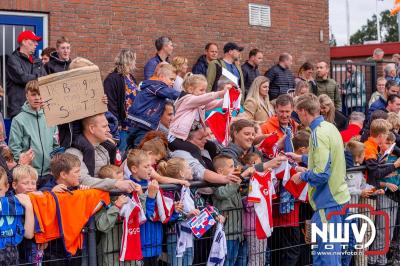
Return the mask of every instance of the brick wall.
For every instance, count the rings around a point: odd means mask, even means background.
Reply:
[[[295,72],[304,61],[329,60],[328,33],[328,0],[288,0],[284,1],[274,0],[197,0],[193,1],[185,0],[150,0],[142,1],[120,0],[111,1],[103,0],[29,0],[0,0],[2,10],[38,12],[49,12],[49,44],[54,46],[57,38],[61,36],[67,36],[72,42],[72,57],[79,56],[88,58],[100,66],[104,76],[113,67],[113,60],[119,49],[129,47],[135,50],[137,54],[137,70],[136,75],[139,81],[143,76],[143,67],[146,62],[155,53],[154,39],[161,35],[166,35],[172,38],[175,45],[174,55],[188,56],[190,66],[194,63],[203,50],[205,44],[210,41],[218,43],[222,55],[222,45],[228,41],[234,41],[244,46],[243,59],[247,59],[249,49],[258,48],[264,51],[264,62],[260,68],[263,73],[269,67],[276,62],[279,54],[286,51],[293,55],[295,64],[294,68]],[[271,8],[272,27],[268,28],[248,25],[248,3],[268,4]],[[320,42],[320,30],[323,30],[323,42]]]

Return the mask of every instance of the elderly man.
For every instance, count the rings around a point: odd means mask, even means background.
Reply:
[[[382,61],[384,56],[384,53],[383,49],[379,48],[375,48],[377,49],[374,49],[372,57],[367,58],[367,61]]]
[[[48,74],[57,73],[59,72],[68,70],[71,62],[72,61],[70,57],[71,51],[71,45],[69,39],[65,37],[62,37],[56,41],[56,51],[51,53],[50,56],[49,62],[45,65],[45,68]]]
[[[81,162],[81,178],[80,183],[90,187],[109,191],[115,189],[127,192],[132,192],[136,186],[131,180],[117,180],[108,178],[104,179],[97,178],[97,174],[101,167],[108,164],[112,164],[110,157],[109,150],[104,147],[101,144],[106,142],[109,138],[109,131],[108,122],[104,114],[100,114],[85,118],[82,122],[83,128],[83,134],[79,136],[84,138],[94,146],[94,153],[86,150],[77,143],[74,143],[72,148],[67,149],[66,152],[76,155]]]
[[[227,42],[223,48],[224,52],[224,57],[220,60],[215,60],[209,63],[207,72],[207,76],[208,86],[207,91],[217,91],[218,83],[222,75],[222,68],[227,70],[237,79],[237,83],[240,88],[243,89],[245,88],[244,83],[244,79],[242,71],[241,66],[237,64],[240,58],[240,54],[244,48],[239,46],[235,43],[231,42]]]
[[[329,96],[334,103],[336,110],[340,111],[341,109],[341,97],[339,91],[338,86],[335,80],[329,78],[329,66],[326,62],[322,61],[317,63],[316,67],[317,71],[317,76],[316,81],[318,89],[318,96],[322,94],[325,94]]]
[[[199,57],[195,65],[193,66],[192,71],[193,74],[201,74],[205,76],[207,75],[208,66],[211,61],[214,60],[218,59],[218,48],[217,44],[213,43],[208,43],[205,47],[205,49],[204,54]]]
[[[261,51],[257,49],[252,49],[249,53],[249,59],[241,66],[242,68],[244,78],[245,90],[245,94],[247,95],[251,85],[256,77],[260,76],[260,73],[258,69],[259,66],[263,60],[263,55]]]
[[[385,75],[385,79],[388,81],[392,80],[396,82],[398,84],[400,83],[400,79],[397,75],[397,71],[396,66],[394,63],[390,63],[386,65],[384,69]]]
[[[288,53],[283,53],[279,56],[279,60],[278,64],[269,69],[264,75],[270,79],[269,97],[271,101],[276,98],[282,94],[286,94],[290,90],[294,90],[295,86],[294,76],[290,69],[293,63],[293,57]]]
[[[7,112],[9,117],[12,118],[18,114],[21,110],[21,108],[25,101],[25,87],[28,82],[36,79],[47,74],[40,59],[34,58],[35,51],[38,45],[38,41],[42,41],[42,37],[36,35],[31,31],[24,31],[19,34],[17,41],[19,46],[10,56],[7,61],[7,93],[8,101]]]
[[[352,112],[349,118],[349,124],[346,130],[344,130],[340,132],[343,142],[344,143],[346,143],[350,141],[353,137],[360,136],[362,131],[364,120],[365,122],[365,114],[361,112],[355,112],[357,111],[353,112]]]
[[[155,40],[155,45],[157,52],[155,56],[150,59],[149,60],[144,67],[144,79],[147,80],[153,75],[157,65],[162,62],[169,62],[169,58],[172,54],[173,50],[173,46],[172,41],[169,37],[162,36]]]
[[[300,95],[296,102],[296,110],[303,125],[309,126],[312,131],[308,156],[308,169],[291,177],[296,184],[303,182],[307,182],[309,186],[308,193],[310,204],[315,211],[311,220],[320,230],[325,223],[334,224],[344,224],[345,214],[340,213],[344,205],[349,202],[350,196],[348,188],[345,180],[346,168],[343,145],[340,134],[335,125],[325,121],[320,114],[320,107],[318,99],[315,95],[311,94]],[[341,243],[336,243],[329,238],[326,243],[322,241],[321,237],[317,236],[316,243],[312,247],[315,252],[313,256],[313,265],[319,266],[326,265],[342,265],[342,257],[340,253],[342,249]],[[287,154],[299,162],[305,157],[293,154]],[[327,215],[330,213],[337,213],[328,220]],[[325,244],[329,244],[332,248],[327,250]],[[329,255],[325,252],[331,252]]]

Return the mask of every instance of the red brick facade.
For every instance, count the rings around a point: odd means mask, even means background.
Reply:
[[[103,0],[0,0],[0,8],[4,10],[17,11],[44,12],[49,14],[49,44],[54,46],[56,39],[62,36],[68,37],[72,42],[72,57],[79,56],[88,58],[100,66],[103,75],[110,71],[113,65],[113,60],[119,49],[129,47],[135,50],[137,54],[137,70],[136,75],[139,81],[143,76],[143,67],[145,63],[155,52],[154,39],[162,35],[166,35],[172,38],[175,45],[174,55],[180,55],[188,57],[190,67],[203,51],[204,45],[208,42],[217,42],[220,46],[220,55],[222,55],[222,45],[228,41],[234,41],[246,47],[243,53],[243,60],[247,59],[249,49],[258,48],[264,51],[264,62],[260,68],[262,73],[277,60],[279,53],[287,51],[293,55],[295,64],[294,68],[295,72],[304,61],[329,60],[328,31],[328,0],[288,0],[284,1],[274,0],[198,0],[194,1],[184,0],[148,0],[144,1],[120,0],[111,1]],[[272,27],[249,26],[248,9],[248,3],[263,4],[267,3],[271,8]],[[320,41],[320,30],[323,30],[323,42]]]

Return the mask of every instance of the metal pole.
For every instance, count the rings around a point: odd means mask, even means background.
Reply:
[[[397,12],[397,16],[398,30],[398,39],[400,42],[400,11],[398,14]]]
[[[376,0],[376,11],[377,27],[377,39],[380,44],[381,42],[381,38],[380,23],[380,16],[378,12],[378,1],[380,0]]]
[[[95,220],[93,216],[90,220],[89,218],[88,229],[88,241],[87,245],[88,255],[88,265],[91,266],[97,266],[97,262],[96,245],[96,239]]]
[[[349,7],[349,0],[346,0],[346,22],[347,38],[347,45],[350,45],[350,16],[349,12],[350,14]]]

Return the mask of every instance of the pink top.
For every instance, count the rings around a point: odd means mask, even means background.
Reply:
[[[186,140],[189,134],[191,127],[196,119],[200,119],[199,120],[201,124],[205,125],[205,111],[219,107],[221,107],[223,103],[222,99],[217,100],[219,93],[217,92],[210,92],[205,94],[196,96],[192,94],[187,94],[181,98],[178,99],[175,105],[176,111],[174,118],[171,123],[169,131],[169,134],[179,139]]]

